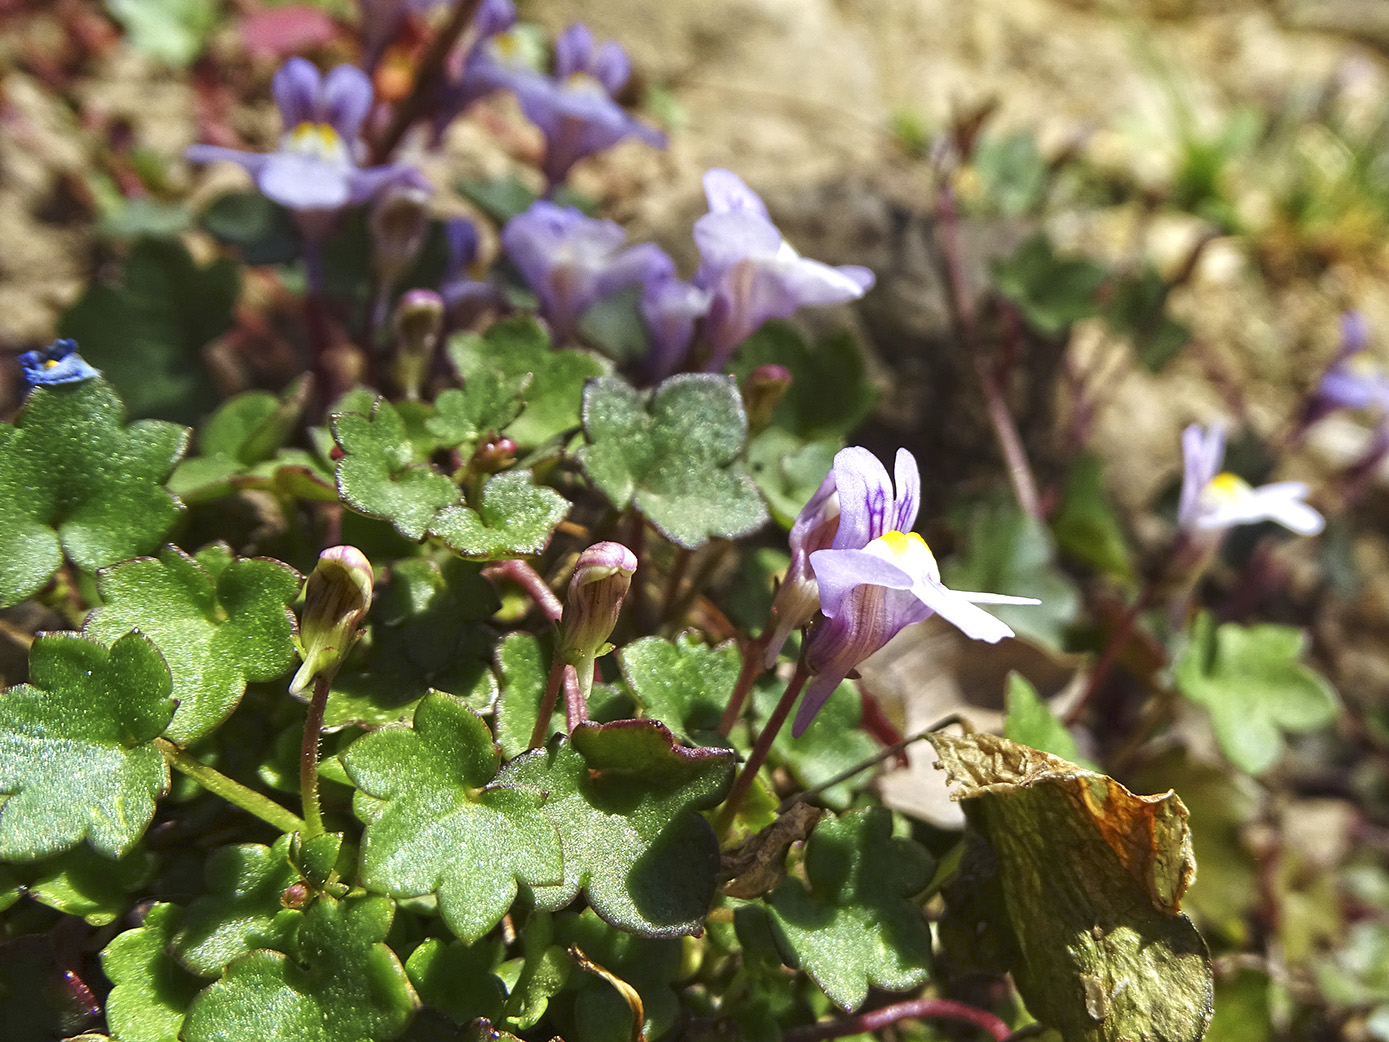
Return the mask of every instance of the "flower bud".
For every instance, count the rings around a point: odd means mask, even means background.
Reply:
[[[619,543],[609,541],[595,544],[581,553],[570,581],[560,625],[560,650],[567,662],[576,663],[594,658],[606,642],[616,624],[623,600],[630,587],[632,577],[637,567],[637,559],[631,550]]]
[[[744,406],[747,414],[749,433],[758,433],[770,424],[773,414],[788,390],[792,381],[792,375],[786,367],[774,363],[756,367],[748,376],[741,390]]]
[[[368,612],[372,599],[374,575],[370,562],[356,547],[338,546],[322,551],[317,565],[307,580],[304,605],[300,627],[300,646],[303,662],[290,685],[290,693],[297,695],[305,692],[319,675],[331,678],[342,664],[359,635],[359,627]]]
[[[438,294],[430,290],[414,289],[404,294],[399,301],[393,319],[396,348],[395,375],[407,398],[412,401],[418,400],[443,328],[444,303]]]
[[[496,435],[482,440],[478,445],[469,463],[469,469],[476,473],[495,474],[507,469],[514,465],[519,446],[512,438]]]
[[[388,187],[371,207],[370,220],[373,270],[383,287],[393,286],[407,271],[422,247],[428,228],[427,205],[431,194],[417,185],[406,182],[397,182]]]
[[[777,590],[771,609],[774,628],[765,652],[764,665],[771,669],[790,634],[808,624],[820,608],[818,586],[809,562],[809,554],[832,546],[839,525],[840,507],[834,473],[832,469],[795,520],[788,539],[791,561],[784,579]]]

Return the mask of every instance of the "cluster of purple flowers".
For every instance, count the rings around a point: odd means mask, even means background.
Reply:
[[[861,297],[873,284],[873,273],[859,266],[833,266],[799,256],[773,224],[761,199],[731,171],[713,168],[703,178],[710,211],[694,222],[694,238],[702,260],[691,282],[679,279],[670,256],[649,243],[624,250],[622,230],[612,223],[585,217],[580,211],[542,201],[509,222],[502,235],[503,246],[541,299],[541,311],[560,341],[570,336],[584,310],[624,286],[641,286],[640,308],[651,341],[648,374],[657,381],[681,369],[698,343],[706,370],[721,371],[737,347],[768,320],[789,317],[802,307],[844,303]]]

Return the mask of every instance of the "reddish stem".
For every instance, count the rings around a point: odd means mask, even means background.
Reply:
[[[568,667],[557,654],[553,661],[537,719],[529,743],[529,748],[534,749],[543,746],[547,737],[549,723],[556,706],[560,689],[564,682]]]
[[[1065,725],[1070,726],[1078,722],[1086,709],[1100,690],[1123,650],[1127,645],[1139,618],[1155,601],[1160,583],[1156,580],[1150,580],[1134,604],[1127,610],[1103,651],[1081,694],[1071,706],[1064,719]]]
[[[551,622],[559,623],[563,612],[562,603],[546,582],[527,561],[519,559],[509,559],[491,563],[485,567],[484,573],[488,578],[509,580],[522,588]]]
[[[987,413],[1006,466],[1020,508],[1031,517],[1040,518],[1042,514],[1037,486],[1018,431],[1005,401],[998,381],[981,352],[973,306],[967,292],[958,236],[959,216],[947,174],[942,179],[937,195],[938,224],[949,302],[962,339],[969,354],[983,395]]]
[[[906,1019],[945,1019],[962,1021],[973,1025],[988,1033],[998,1042],[1003,1042],[1011,1036],[1011,1029],[1001,1020],[988,1012],[957,1001],[944,999],[919,999],[893,1004],[879,1009],[834,1021],[795,1028],[786,1031],[783,1037],[786,1042],[815,1042],[869,1032]]]
[[[725,738],[729,735],[756,680],[766,670],[763,660],[772,630],[768,630],[745,646],[742,667],[729,702],[718,726],[718,733]]]
[[[727,833],[745,797],[761,767],[765,762],[777,733],[779,732],[810,675],[809,671],[801,662],[776,707],[759,735],[749,756],[736,780],[718,817],[716,832],[721,836]]]
[[[567,729],[571,733],[581,723],[588,720],[587,703],[579,683],[577,667],[569,665],[564,670],[564,685]],[[597,663],[584,664],[597,679]]]
[[[372,162],[384,163],[394,151],[411,125],[426,111],[436,95],[444,74],[444,67],[450,51],[466,29],[479,5],[481,0],[457,0],[457,4],[446,23],[431,41],[428,49],[420,60],[416,77],[410,93],[396,109],[386,130],[376,142],[372,154]]]

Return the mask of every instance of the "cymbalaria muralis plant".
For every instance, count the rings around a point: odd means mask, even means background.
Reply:
[[[1196,871],[1185,807],[1176,795],[1137,797],[1108,774],[1204,725],[1228,767],[1251,776],[1272,769],[1290,741],[1333,720],[1338,703],[1292,627],[1216,614],[1200,597],[1233,528],[1270,520],[1301,536],[1322,531],[1309,485],[1222,470],[1224,427],[1188,427],[1180,501],[1160,563],[1105,559],[1097,547],[1117,526],[1101,491],[1038,484],[954,261],[946,280],[996,444],[978,450],[1019,503],[943,490],[926,449],[854,445],[878,393],[853,342],[840,333],[813,341],[788,321],[804,309],[854,303],[874,289],[873,271],[801,256],[738,173],[708,169],[685,270],[566,184],[576,167],[613,146],[663,148],[668,137],[630,105],[631,62],[620,44],[571,25],[546,50],[507,0],[363,0],[357,65],[287,58],[268,83],[282,122],[272,151],[195,144],[188,162],[239,164],[250,183],[206,206],[201,267],[177,240],[132,249],[126,283],[103,298],[192,330],[184,367],[215,337],[234,352],[264,336],[299,372],[276,387],[206,401],[207,377],[136,371],[104,349],[96,298],[73,309],[93,351],[66,337],[17,358],[24,399],[0,432],[0,607],[40,618],[24,671],[0,695],[0,1017],[11,1038],[130,1042],[443,1042],[447,1040],[748,1040],[1005,1038],[1052,1029],[1069,1039],[1197,1041],[1211,1022],[1212,961],[1180,902]],[[905,711],[859,674],[892,640],[934,640],[928,676],[972,683],[1029,653],[1080,671],[1063,722],[1022,676],[1007,678],[1007,738],[974,731],[967,711],[903,736]],[[438,202],[421,157],[457,121],[507,93],[517,102],[488,116],[534,123],[533,166],[511,181],[456,185],[475,205],[468,219]],[[1037,263],[1087,279],[1031,243],[996,273],[991,306],[1040,343],[1089,311],[1047,312]],[[965,814],[965,829],[926,826],[876,785],[928,742]],[[1336,408],[1384,407],[1383,376],[1355,375],[1356,341],[1316,388],[1300,432]],[[274,321],[247,319],[237,280],[253,269]],[[947,254],[959,215],[944,165],[938,211]],[[172,299],[133,303],[153,283]]]

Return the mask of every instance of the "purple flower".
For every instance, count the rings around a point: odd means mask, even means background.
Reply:
[[[340,65],[324,76],[305,58],[290,58],[276,73],[271,87],[285,128],[276,151],[268,154],[249,153],[217,146],[195,145],[188,148],[184,155],[192,162],[224,160],[238,163],[252,175],[260,191],[270,199],[309,218],[305,234],[322,235],[324,222],[313,220],[315,215],[331,215],[344,207],[366,202],[389,184],[403,180],[427,189],[428,184],[417,171],[403,163],[364,168],[357,163],[364,150],[359,135],[374,98],[371,82],[363,71],[351,65]]]
[[[687,356],[693,337],[695,323],[707,312],[711,298],[710,293],[678,278],[670,270],[646,282],[639,308],[651,339],[651,347],[648,359],[648,373],[657,383],[678,371]]]
[[[1315,535],[1325,526],[1322,516],[1304,502],[1309,490],[1305,483],[1293,481],[1274,483],[1254,488],[1235,474],[1220,471],[1225,449],[1225,434],[1219,427],[1205,428],[1193,423],[1182,432],[1184,472],[1177,520],[1182,530],[1202,542],[1207,542],[1232,527],[1263,521],[1274,521],[1299,534]]]
[[[702,260],[693,282],[713,294],[703,333],[709,353],[706,369],[720,371],[736,347],[770,319],[788,318],[801,307],[837,304],[860,298],[875,282],[870,270],[857,266],[834,267],[799,256],[771,221],[762,200],[736,175],[724,169],[710,169],[703,178],[710,211],[695,222],[694,235]]]
[[[841,682],[867,657],[882,647],[903,628],[937,613],[973,639],[995,642],[1014,633],[1005,623],[976,606],[980,603],[1037,604],[1036,599],[950,590],[941,583],[938,564],[921,535],[911,531],[919,508],[920,480],[916,462],[910,451],[899,449],[895,461],[896,493],[883,465],[867,449],[851,447],[837,453],[833,470],[840,506],[839,524],[830,548],[810,552],[809,562],[817,584],[823,618],[812,627],[805,651],[805,664],[813,675],[799,706],[792,733],[798,737]]]
[[[575,208],[561,206],[542,200],[508,222],[500,235],[503,248],[540,299],[540,311],[549,323],[557,345],[570,339],[584,311],[596,301],[627,286],[645,283],[673,270],[673,262],[659,247],[648,243],[624,249],[625,231],[614,222],[589,218]]]
[[[630,78],[630,62],[624,50],[614,40],[597,44],[587,26],[575,23],[562,32],[555,42],[555,76],[514,74],[505,85],[515,92],[524,113],[543,133],[547,146],[542,168],[552,186],[561,183],[579,160],[608,148],[627,137],[637,137],[656,147],[665,147],[666,136],[633,118],[614,98]]]
[[[18,357],[26,384],[29,389],[42,385],[52,385],[76,382],[99,376],[100,372],[91,366],[77,354],[77,343],[70,339],[57,339],[45,349],[25,352]]]
[[[1376,405],[1384,412],[1389,413],[1389,374],[1365,357],[1363,353],[1368,344],[1368,329],[1362,315],[1355,311],[1348,311],[1342,317],[1342,345],[1337,355],[1322,377],[1308,404],[1305,422],[1310,423],[1337,409],[1361,409]]]
[[[770,613],[776,622],[764,656],[764,665],[769,669],[774,666],[782,648],[792,632],[808,624],[820,608],[818,587],[808,559],[811,553],[832,547],[840,519],[840,507],[836,486],[835,473],[832,468],[795,520],[788,538],[791,560],[785,578],[777,589]]]
[[[541,75],[526,61],[527,49],[518,36],[510,32],[518,15],[512,0],[482,0],[470,29],[470,41],[452,61],[440,96],[435,125],[436,135],[441,133],[451,120],[474,102],[499,89],[511,88],[517,78],[533,78]]]

